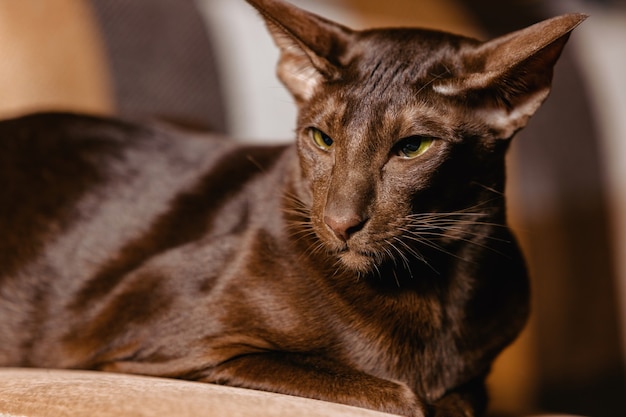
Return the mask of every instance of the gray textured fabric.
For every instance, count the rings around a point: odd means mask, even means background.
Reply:
[[[209,129],[219,132],[226,132],[226,127],[223,100],[209,35],[193,0],[90,0],[99,25],[108,55],[110,68],[113,76],[114,91],[119,115],[134,117],[156,117],[178,122],[194,127]]]

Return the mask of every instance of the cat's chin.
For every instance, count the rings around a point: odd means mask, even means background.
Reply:
[[[339,257],[342,264],[346,269],[359,273],[364,274],[370,272],[375,266],[375,261],[371,256],[363,254],[353,251],[345,251],[340,254]]]

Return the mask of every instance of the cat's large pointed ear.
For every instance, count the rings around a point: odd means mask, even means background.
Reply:
[[[270,32],[281,52],[281,56],[278,66],[278,76],[299,103],[310,99],[320,83],[340,79],[340,59],[353,32],[345,27],[281,1],[275,0],[245,0],[259,11],[265,21]]]
[[[484,117],[482,121],[491,127],[502,138],[510,138],[518,130],[525,126],[528,120],[549,94],[554,67],[569,36],[570,32],[588,16],[581,14],[569,14],[547,20],[521,30],[479,45],[468,51],[464,56],[465,69],[462,75],[453,78],[443,79],[433,84],[434,90],[442,95],[456,97],[475,109],[477,115]]]

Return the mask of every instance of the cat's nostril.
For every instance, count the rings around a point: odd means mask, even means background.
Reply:
[[[326,224],[334,233],[339,239],[345,242],[355,233],[361,230],[365,224],[368,219],[364,220],[361,218],[356,216],[346,217],[333,217],[328,215],[323,218]]]

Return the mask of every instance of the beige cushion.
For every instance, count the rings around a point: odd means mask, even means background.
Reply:
[[[320,401],[245,389],[168,379],[97,372],[0,368],[0,417],[62,417],[66,416],[115,417],[137,416],[166,417],[216,416],[225,417],[254,417],[277,416],[320,417],[338,416],[343,417],[384,417],[389,415],[368,410]]]

